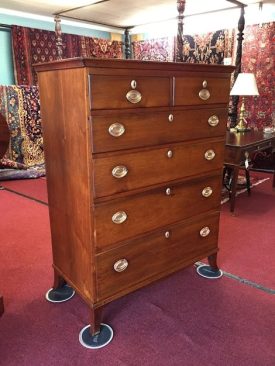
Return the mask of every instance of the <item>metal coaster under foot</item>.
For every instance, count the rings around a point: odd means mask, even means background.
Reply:
[[[59,303],[67,301],[73,297],[75,293],[75,292],[70,286],[66,285],[64,285],[64,286],[60,288],[54,289],[53,288],[49,289],[45,296],[48,301],[54,303]]]
[[[205,278],[212,279],[217,279],[221,277],[222,277],[223,273],[222,270],[219,269],[218,271],[214,270],[213,269],[211,266],[207,265],[199,265],[196,270],[199,275]]]
[[[110,343],[113,337],[113,332],[112,328],[108,325],[103,323],[101,323],[100,331],[101,332],[96,335],[92,336],[90,333],[90,325],[84,327],[81,331],[79,335],[79,340],[82,345],[87,348],[92,349],[96,349],[104,347]]]

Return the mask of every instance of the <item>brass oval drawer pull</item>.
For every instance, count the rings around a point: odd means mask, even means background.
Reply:
[[[117,123],[115,123],[111,125],[110,126],[108,130],[110,135],[114,137],[118,137],[124,134],[125,130],[125,128],[123,124]]]
[[[126,95],[127,100],[131,103],[134,104],[139,103],[142,98],[142,96],[140,92],[136,90],[130,90]]]
[[[170,231],[166,231],[165,234],[165,238],[168,239],[169,238],[171,234],[170,235]]]
[[[200,230],[200,235],[201,237],[205,237],[209,235],[210,234],[210,230],[209,227],[205,227]]]
[[[171,193],[171,188],[167,188],[165,192],[167,196],[170,196],[172,192]]]
[[[173,114],[169,114],[168,118],[169,122],[172,122],[174,118]]]
[[[167,155],[168,158],[172,158],[173,157],[173,153],[172,150],[168,150]]]
[[[213,115],[211,116],[210,116],[208,120],[208,124],[213,127],[217,126],[219,123],[219,119],[217,115]]]
[[[213,191],[211,187],[206,187],[202,190],[202,194],[204,197],[208,197],[212,195]]]
[[[120,165],[122,166],[117,166],[112,169],[112,176],[118,179],[125,177],[127,175],[128,171],[127,167]]]
[[[124,258],[122,259],[121,259],[116,262],[115,262],[113,267],[116,272],[123,272],[127,268],[129,264],[127,260]]]
[[[207,81],[205,79],[202,84],[203,88],[204,89],[201,89],[199,93],[199,97],[203,100],[208,100],[210,98],[210,94],[209,90],[206,89],[207,85]]]
[[[206,160],[210,160],[214,159],[215,155],[215,152],[211,149],[209,150],[207,150],[204,155]]]
[[[119,211],[115,213],[112,217],[112,219],[113,223],[117,224],[121,224],[127,220],[127,216],[126,212],[122,211]]]

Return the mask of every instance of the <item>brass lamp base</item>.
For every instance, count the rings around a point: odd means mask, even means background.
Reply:
[[[240,110],[240,116],[238,124],[235,127],[236,131],[239,132],[246,132],[251,130],[251,128],[247,126],[247,123],[244,117],[245,110],[244,101],[244,96],[242,99],[242,102]]]
[[[246,132],[251,131],[251,128],[246,126],[241,126],[238,124],[235,128],[237,132]]]

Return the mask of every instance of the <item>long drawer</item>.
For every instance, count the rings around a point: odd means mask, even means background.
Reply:
[[[211,250],[215,250],[217,246],[219,214],[208,213],[201,217],[196,217],[192,220],[184,221],[182,223],[165,228],[157,232],[143,237],[138,240],[130,242],[122,246],[106,252],[96,255],[96,264],[97,282],[98,300],[102,300],[122,291],[126,293],[131,291],[131,289],[141,287],[143,281],[150,279],[159,278],[185,266],[208,255]]]
[[[146,149],[139,151],[132,151],[100,157],[94,156],[93,164],[94,182],[94,197],[101,197],[110,195],[121,192],[171,181],[185,177],[217,169],[223,167],[224,143],[224,139],[217,140],[208,140],[191,142],[179,144],[172,144],[169,146],[152,149]]]
[[[223,103],[228,104],[229,98],[228,92],[230,80],[228,78],[216,77],[206,76],[192,76],[176,77],[175,82],[175,106],[186,105],[210,104],[217,103]]]
[[[116,243],[169,224],[174,223],[195,215],[199,212],[205,212],[220,206],[221,186],[220,174],[193,181],[172,185],[167,185],[157,189],[127,197],[123,199],[118,199],[95,205],[94,210],[94,219],[95,235],[97,251],[103,251],[108,247]]]
[[[204,138],[215,137],[224,135],[228,112],[227,108],[206,109],[195,109],[175,111],[168,110],[165,112],[160,112],[118,113],[118,112],[107,115],[96,115],[92,116],[92,135],[91,133],[93,153],[99,152],[112,151],[124,149],[177,142]]]
[[[158,77],[124,76],[98,75],[90,76],[90,91],[91,109],[117,109],[128,108],[145,107],[172,106],[172,89],[171,82],[169,77]]]

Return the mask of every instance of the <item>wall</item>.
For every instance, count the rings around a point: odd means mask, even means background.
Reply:
[[[14,77],[12,56],[11,43],[11,36],[9,28],[0,28],[0,53],[1,57],[0,70],[0,85],[5,85],[14,84]],[[55,26],[54,21],[50,22],[14,16],[4,14],[0,14],[0,23],[8,25],[16,25],[47,30],[54,31]],[[110,32],[87,28],[77,27],[64,24],[63,25],[61,20],[62,32],[64,33],[68,33],[89,36],[99,38],[108,39],[119,38],[121,35],[112,35]]]

